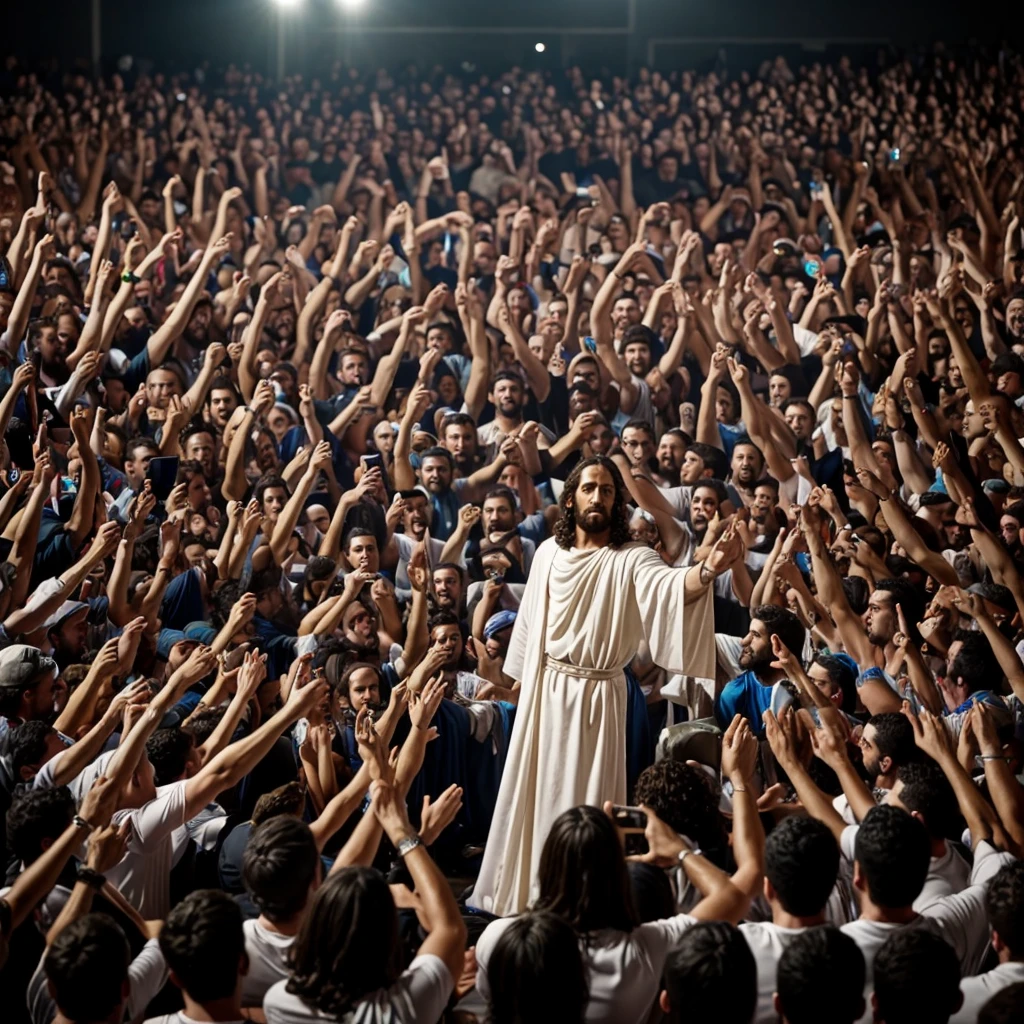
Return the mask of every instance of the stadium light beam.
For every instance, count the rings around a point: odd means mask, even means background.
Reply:
[[[362,8],[365,4],[365,0],[336,0],[337,6],[344,10],[350,11]]]

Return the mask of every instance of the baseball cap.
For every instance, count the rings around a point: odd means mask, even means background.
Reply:
[[[38,648],[28,645],[16,644],[0,650],[0,689],[17,691],[32,688],[48,673],[57,671],[56,661],[45,655]]]
[[[490,639],[501,631],[514,625],[516,619],[517,613],[509,610],[502,610],[492,615],[487,621],[484,628],[484,639]]]
[[[47,631],[59,628],[62,625],[69,619],[83,610],[87,612],[90,606],[85,602],[70,600],[66,600],[49,617],[44,623],[44,627]]]
[[[986,582],[977,582],[968,587],[968,592],[972,593],[1012,614],[1016,612],[1016,603],[1010,589],[1002,585]]]

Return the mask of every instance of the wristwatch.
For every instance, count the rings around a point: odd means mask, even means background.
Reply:
[[[686,858],[691,855],[701,855],[702,851],[685,836],[680,836],[684,843],[684,848],[678,853],[677,858],[678,864],[682,866]]]
[[[415,849],[424,845],[420,835],[414,835],[401,840],[397,845],[397,852],[400,857],[404,857]]]
[[[101,890],[106,882],[105,876],[84,864],[80,864],[77,869],[76,876],[78,881],[82,882],[97,890]]]
[[[72,819],[72,823],[74,827],[91,831],[94,829],[94,826],[83,817],[81,815],[75,814]]]

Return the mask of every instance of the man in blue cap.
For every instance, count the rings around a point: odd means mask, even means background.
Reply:
[[[512,628],[516,619],[516,612],[509,610],[501,610],[490,616],[485,625],[484,632],[485,647],[488,655],[492,658],[499,658],[503,660],[507,654]]]

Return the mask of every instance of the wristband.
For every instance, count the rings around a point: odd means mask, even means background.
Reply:
[[[397,845],[397,852],[399,856],[403,858],[415,849],[424,845],[422,839],[418,834],[401,840]]]
[[[81,816],[77,814],[75,814],[72,819],[72,824],[77,828],[83,828],[92,831],[94,826]]]
[[[1011,758],[1003,755],[983,755],[979,755],[981,761],[1002,761],[1007,763],[1011,763]]]
[[[141,281],[140,277],[132,272],[127,270],[122,273],[121,278],[122,282],[135,284]]]
[[[79,864],[76,874],[77,880],[84,883],[97,891],[102,889],[106,882],[105,876],[84,864]]]
[[[331,279],[332,283],[333,290],[340,291],[342,286],[342,281],[340,278],[333,275],[326,275]]]

